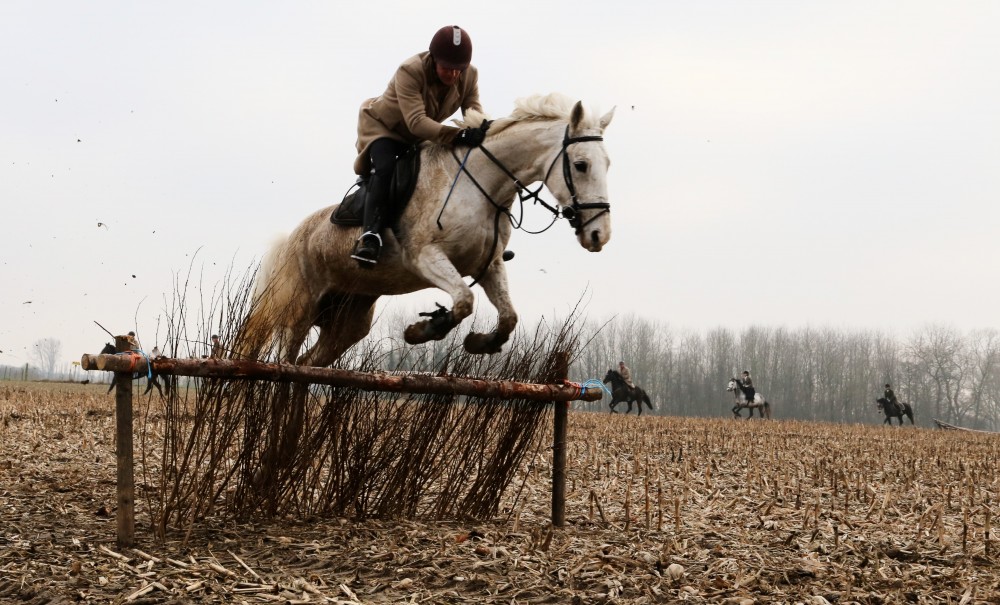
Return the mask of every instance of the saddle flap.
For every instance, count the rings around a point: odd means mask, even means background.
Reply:
[[[405,208],[415,190],[420,168],[420,146],[414,145],[407,148],[406,152],[397,158],[389,190],[389,199],[387,204],[389,224],[394,224]],[[363,225],[365,200],[367,196],[368,182],[367,177],[361,177],[351,188],[331,214],[330,220],[334,224],[347,227]]]
[[[359,178],[356,189],[347,193],[340,204],[333,211],[330,218],[331,222],[337,225],[350,227],[362,225],[364,213],[364,204],[367,194],[367,181]]]

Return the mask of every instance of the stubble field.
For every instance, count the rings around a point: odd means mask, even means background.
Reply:
[[[265,523],[212,519],[156,541],[150,531],[145,495],[155,488],[137,471],[137,549],[115,550],[115,470],[113,398],[99,385],[0,383],[0,602],[40,603],[659,603],[1000,603],[1000,575],[992,526],[1000,480],[996,466],[1000,436],[909,428],[820,424],[570,413],[566,528],[550,528],[550,434],[546,434],[511,486],[495,519],[470,521],[314,519],[286,519]],[[147,462],[155,464],[156,451],[145,451]]]

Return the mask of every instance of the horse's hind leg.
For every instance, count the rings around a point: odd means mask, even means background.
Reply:
[[[467,351],[474,354],[491,354],[499,352],[503,344],[506,343],[517,324],[518,318],[509,295],[508,283],[505,266],[499,257],[492,262],[479,281],[490,302],[498,311],[497,328],[491,333],[480,333],[470,332],[464,340],[464,345]]]
[[[320,331],[316,343],[297,360],[296,364],[323,367],[331,365],[343,352],[362,339],[370,332],[376,298],[368,297],[345,297],[337,300],[324,309],[319,319]]]

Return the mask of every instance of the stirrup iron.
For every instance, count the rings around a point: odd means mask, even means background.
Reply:
[[[376,231],[365,231],[356,241],[354,250],[351,255],[352,258],[360,262],[367,263],[374,265],[378,262],[383,244],[381,236]],[[374,251],[374,258],[370,258],[359,254],[359,249],[364,239],[369,236],[374,237],[377,243],[377,246]]]

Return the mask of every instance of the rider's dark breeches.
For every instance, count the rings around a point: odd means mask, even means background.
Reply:
[[[748,403],[753,403],[755,398],[755,389],[751,387],[746,390],[745,394]]]
[[[373,228],[377,231],[381,229],[386,215],[389,211],[388,205],[389,189],[397,157],[407,150],[407,144],[388,138],[381,138],[374,141],[369,148],[369,154],[373,170],[368,185],[364,222],[365,229]]]

